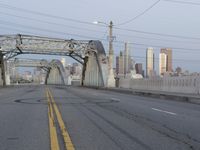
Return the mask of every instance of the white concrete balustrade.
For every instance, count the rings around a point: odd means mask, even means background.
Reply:
[[[127,88],[135,90],[142,90],[158,91],[175,93],[194,94],[200,95],[200,76],[185,76],[181,77],[170,77],[160,78],[142,79],[120,79],[119,82],[119,87],[123,88]]]

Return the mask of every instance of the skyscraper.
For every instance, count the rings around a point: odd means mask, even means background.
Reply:
[[[167,58],[167,61],[166,72],[172,72],[173,71],[172,66],[172,49],[170,48],[162,48],[160,51],[160,53],[162,53],[166,54]]]
[[[163,53],[160,53],[159,56],[159,72],[160,76],[164,75],[164,74],[167,70],[167,54]]]
[[[131,67],[132,63],[130,54],[130,50],[128,44],[129,43],[125,43],[124,58],[124,73],[125,75],[129,73],[130,73],[130,71],[132,68],[131,69],[132,65]]]
[[[139,74],[143,75],[143,72],[142,63],[136,63],[135,65],[136,73]]]
[[[124,75],[124,59],[123,54],[120,50],[120,55],[116,57],[116,74],[123,75]]]
[[[151,75],[154,71],[154,51],[152,47],[148,47],[150,48],[147,48],[146,53],[146,77],[150,77]]]

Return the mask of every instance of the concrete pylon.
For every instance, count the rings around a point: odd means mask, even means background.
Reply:
[[[3,82],[3,86],[6,86],[6,77],[5,66],[3,54],[0,53],[0,62],[1,74],[1,78]]]
[[[110,21],[109,30],[109,53],[108,68],[108,76],[107,83],[107,87],[115,87],[114,71],[113,70],[113,56],[114,58],[113,53],[114,55],[113,48],[113,42],[114,38],[112,34],[113,34],[112,31],[113,27],[113,23],[114,22]]]
[[[108,74],[107,83],[107,87],[115,87],[115,80],[114,76],[113,63],[113,56],[111,53],[109,56],[108,64],[109,62],[108,67]]]

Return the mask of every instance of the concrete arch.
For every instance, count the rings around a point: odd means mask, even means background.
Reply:
[[[67,84],[67,79],[65,71],[62,63],[58,60],[52,60],[48,65],[48,69],[45,80],[45,84],[63,84],[63,85]]]
[[[89,41],[89,45],[92,50],[88,51],[87,55],[84,60],[82,76],[82,80],[81,84],[85,86],[106,86],[107,82],[108,71],[107,64],[108,64],[105,51],[101,42],[99,41]]]

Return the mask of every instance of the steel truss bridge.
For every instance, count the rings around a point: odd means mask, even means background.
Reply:
[[[83,65],[82,79],[81,84],[87,86],[107,86],[108,70],[108,63],[105,51],[101,42],[92,40],[75,40],[71,39],[71,40],[52,38],[36,36],[28,35],[24,35],[19,34],[15,35],[0,35],[0,62],[1,74],[3,82],[3,85],[6,85],[6,72],[4,64],[5,61],[10,59],[18,55],[25,54],[33,54],[50,55],[69,56],[71,57]]]

